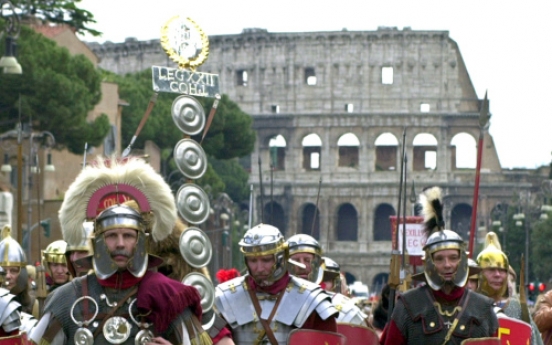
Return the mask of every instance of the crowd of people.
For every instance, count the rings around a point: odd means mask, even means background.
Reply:
[[[243,275],[235,269],[217,276],[219,282],[214,291],[214,315],[206,322],[203,307],[206,292],[181,282],[184,275],[194,270],[209,275],[205,270],[178,263],[184,259],[171,251],[186,227],[179,218],[173,195],[161,176],[143,160],[131,158],[123,162],[101,161],[84,169],[68,190],[59,213],[63,239],[52,242],[43,251],[39,267],[29,266],[21,245],[12,238],[9,226],[3,230],[0,245],[0,340],[15,336],[21,337],[22,343],[51,344],[220,344],[296,344],[302,341],[301,334],[306,334],[311,343],[366,344],[474,344],[552,344],[552,296],[550,292],[540,296],[531,315],[523,296],[515,290],[516,275],[494,232],[488,233],[485,247],[474,260],[470,259],[463,239],[453,231],[446,229],[439,188],[430,188],[422,194],[427,240],[424,248],[424,271],[413,278],[417,286],[395,294],[396,286],[383,286],[379,300],[368,311],[351,298],[339,263],[326,256],[317,240],[308,234],[297,234],[285,239],[279,229],[269,224],[259,224],[246,231],[239,244],[246,270]],[[40,274],[45,276],[47,295],[40,294]],[[498,329],[513,329],[507,335]]]

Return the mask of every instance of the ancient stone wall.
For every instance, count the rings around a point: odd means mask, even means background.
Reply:
[[[467,134],[473,150],[479,137],[479,109],[482,102],[477,96],[456,42],[450,38],[447,31],[414,31],[410,29],[380,28],[375,31],[357,31],[290,33],[271,33],[261,29],[246,29],[241,34],[210,36],[210,57],[198,70],[219,75],[222,91],[253,117],[257,140],[250,162],[262,161],[265,196],[260,198],[259,168],[257,164],[251,164],[251,182],[255,189],[254,211],[257,222],[276,222],[286,236],[301,232],[311,233],[312,223],[305,214],[317,207],[316,235],[327,255],[341,264],[343,269],[369,285],[388,272],[391,247],[391,236],[388,215],[396,213],[398,201],[402,135],[405,131],[406,170],[409,195],[412,183],[416,194],[424,187],[438,185],[444,189],[447,226],[467,237],[474,183],[475,149],[472,168],[456,167],[460,148],[453,143],[458,134]],[[486,132],[482,170],[478,227],[490,224],[489,212],[498,203],[510,200],[512,190],[534,189],[536,184],[526,182],[529,176],[503,173],[491,136]],[[88,44],[101,59],[100,67],[119,73],[137,72],[155,65],[173,66],[156,40],[139,42],[129,38],[123,43]],[[416,195],[408,196],[407,214],[412,215]],[[283,217],[271,217],[272,200]],[[355,139],[353,143],[339,144],[345,136]],[[303,142],[314,134],[317,139],[315,144]],[[390,144],[377,142],[385,136],[392,139]],[[265,219],[260,219],[260,207],[264,208]],[[430,142],[419,142],[421,137],[430,137]],[[275,167],[270,182],[270,163]],[[434,160],[434,166],[428,163],[429,157]],[[285,143],[275,144],[277,137]],[[274,194],[269,196],[269,183]],[[376,228],[376,224],[384,224],[383,228]]]

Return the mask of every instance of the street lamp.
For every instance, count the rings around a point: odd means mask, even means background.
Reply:
[[[22,74],[22,68],[16,58],[16,40],[20,32],[20,19],[15,9],[15,6],[8,0],[0,0],[0,16],[7,22],[5,33],[6,33],[5,48],[5,55],[0,58],[0,68],[3,68],[3,73],[8,74]]]

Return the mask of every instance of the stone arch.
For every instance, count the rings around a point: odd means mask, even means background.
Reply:
[[[297,232],[299,233],[311,235],[313,237],[317,240],[320,240],[320,213],[315,204],[311,203],[306,203],[308,204],[303,205],[299,219],[301,220],[299,227],[300,227]],[[314,227],[312,226],[314,221]]]
[[[285,213],[283,208],[278,202],[272,201],[274,202],[269,202],[265,204],[264,209],[263,223],[272,225],[279,229],[281,233],[285,236],[286,232],[286,222]]]
[[[349,285],[353,284],[356,280],[356,276],[351,273],[347,271],[344,272],[345,278],[347,285]]]
[[[374,216],[373,237],[374,241],[391,241],[392,237],[391,224],[389,217],[397,214],[396,213],[395,209],[390,205],[386,203],[382,203],[375,208]]]
[[[465,203],[460,203],[455,205],[452,209],[451,214],[450,229],[458,233],[465,241],[469,240],[469,234],[471,222],[472,206]],[[448,226],[445,227],[448,228]]]
[[[285,170],[285,159],[286,149],[287,143],[284,137],[280,134],[278,134],[269,139],[268,145],[271,165],[276,170]]]
[[[435,170],[437,167],[437,148],[438,142],[434,135],[429,133],[418,133],[415,137],[413,141],[413,170],[418,171],[431,170]]]
[[[453,137],[451,141],[452,159],[452,169],[464,168],[473,169],[476,167],[477,159],[477,144],[475,139],[470,133],[462,132],[457,134]]]
[[[322,141],[318,135],[314,133],[312,133],[305,136],[302,140],[301,144],[303,148],[303,168],[308,171],[315,170],[320,170],[321,164],[321,155]]]
[[[337,141],[339,158],[338,161],[338,166],[343,167],[348,167],[357,168],[359,164],[359,150],[360,142],[358,138],[354,133],[349,132],[342,135]]]
[[[358,214],[355,208],[351,203],[345,203],[338,207],[337,216],[337,241],[358,241]]]
[[[397,170],[396,163],[397,165],[398,141],[394,134],[387,132],[378,136],[375,142],[376,150],[375,171],[382,171]]]
[[[376,274],[372,280],[372,284],[370,287],[370,292],[375,294],[379,296],[384,286],[388,283],[389,273],[385,273],[384,272]]]

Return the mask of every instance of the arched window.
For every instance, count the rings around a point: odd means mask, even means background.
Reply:
[[[451,141],[452,151],[452,169],[460,168],[469,169],[473,169],[476,167],[477,155],[477,148],[476,141],[472,135],[465,133],[460,133],[455,135]]]
[[[375,211],[374,224],[373,231],[374,241],[391,241],[392,232],[391,231],[391,223],[389,217],[395,215],[395,210],[391,205],[387,204],[380,204]]]
[[[356,135],[352,133],[346,133],[340,137],[337,143],[338,147],[339,155],[339,161],[338,165],[341,167],[351,167],[355,168],[358,167],[359,161],[359,149],[360,143]]]
[[[317,134],[310,134],[303,138],[302,142],[303,150],[303,168],[306,170],[320,170],[321,160],[321,150],[322,142],[320,138]]]
[[[469,234],[471,223],[471,218],[472,208],[469,204],[461,203],[454,206],[451,213],[451,221],[450,228],[454,231],[458,233],[464,240],[469,240]]]
[[[286,144],[286,140],[282,135],[278,135],[270,139],[269,143],[270,157],[270,161],[275,170],[285,170],[285,162]]]
[[[320,222],[319,211],[316,210],[316,206],[313,204],[308,204],[303,207],[301,218],[301,226],[300,233],[311,235],[313,237],[318,240],[320,239]],[[312,226],[314,221],[314,227]],[[316,212],[316,217],[314,216]]]
[[[437,168],[437,140],[432,134],[424,133],[416,135],[413,141],[413,168],[415,171],[434,170]]]
[[[270,202],[265,204],[263,217],[264,217],[263,223],[272,225],[279,229],[283,236],[286,232],[286,223],[284,211],[282,207],[279,203],[275,202]]]
[[[379,135],[375,142],[376,150],[375,171],[382,171],[397,170],[396,166],[397,162],[398,141],[396,137],[391,133],[384,133]]]
[[[337,234],[337,241],[357,241],[358,237],[358,221],[357,212],[353,205],[347,203],[340,206],[338,211]]]

